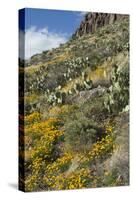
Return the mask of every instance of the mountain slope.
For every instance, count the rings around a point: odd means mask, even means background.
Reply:
[[[128,170],[128,132],[129,88],[129,21],[128,16],[96,13],[91,13],[86,15],[84,21],[69,41],[58,48],[43,52],[32,57],[24,69],[25,75],[25,143],[26,188],[26,191],[70,189],[80,188],[110,186],[123,185],[127,185],[129,177]],[[127,172],[125,176],[121,172],[123,164]],[[120,154],[123,155],[123,159],[116,160]],[[22,75],[24,68],[20,68]],[[88,27],[87,22],[91,27],[91,31]],[[123,122],[123,131],[120,130]]]

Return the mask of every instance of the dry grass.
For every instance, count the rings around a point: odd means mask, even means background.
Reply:
[[[56,55],[52,58],[53,59],[46,62],[42,62],[36,65],[32,65],[29,67],[25,68],[25,72],[31,74],[32,74],[39,70],[39,68],[43,65],[44,68],[48,66],[49,65],[53,65],[58,62],[58,63],[64,61],[73,56],[71,52],[71,55],[70,52],[66,51],[68,52],[65,52],[61,54],[56,56]]]

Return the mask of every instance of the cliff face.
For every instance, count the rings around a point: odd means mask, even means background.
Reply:
[[[97,29],[98,28],[99,28],[106,25],[111,24],[118,20],[125,18],[126,18],[126,15],[115,14],[101,13],[87,13],[85,16],[84,22],[83,20],[80,25],[80,26],[73,35],[73,37],[80,37],[85,34],[92,33],[94,33]]]

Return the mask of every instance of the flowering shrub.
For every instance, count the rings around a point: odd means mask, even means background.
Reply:
[[[58,158],[55,162],[51,163],[48,165],[47,165],[45,173],[46,173],[44,177],[44,181],[48,188],[51,189],[53,188],[54,189],[58,187],[60,187],[58,182],[60,179],[61,178],[61,174],[66,171],[69,167],[71,163],[72,158],[73,158],[72,154],[69,153],[65,153],[62,157]]]
[[[78,160],[81,164],[81,166],[90,163],[96,159],[105,159],[107,157],[111,156],[116,147],[115,143],[114,142],[114,137],[111,135],[107,135],[100,140],[93,144],[93,145],[90,151],[89,151],[85,154],[80,153],[79,156]]]
[[[105,133],[112,134],[114,129],[114,125],[108,122],[105,127]]]
[[[83,168],[70,173],[66,173],[69,171],[67,171],[70,165],[73,158],[73,156],[72,155],[67,153],[62,158],[56,159],[58,160],[51,165],[48,165],[46,171],[46,175],[44,176],[44,180],[45,184],[47,184],[48,189],[52,190],[53,189],[59,190],[60,189],[74,189],[87,187],[87,185],[92,179],[92,177],[89,169],[85,169]]]
[[[36,190],[36,189],[38,185],[38,180],[40,175],[40,171],[42,164],[42,160],[41,158],[37,158],[33,160],[32,167],[32,174],[27,178],[25,182],[26,186],[26,190],[28,191],[32,191]]]
[[[98,141],[93,145],[92,149],[89,153],[88,156],[90,160],[96,158],[100,158],[104,157],[105,158],[107,154],[110,155],[112,154],[113,150],[115,147],[113,137],[111,135],[107,135],[104,139],[103,137],[102,140]]]
[[[86,169],[83,168],[83,169],[78,170],[67,175],[62,174],[57,177],[56,180],[56,184],[54,189],[58,189],[56,190],[63,189],[79,189],[88,187],[93,178],[91,175],[90,170]]]
[[[84,188],[90,186],[96,187],[99,182],[99,177],[96,177],[93,173],[92,175],[91,170],[88,169],[90,168],[84,168],[85,164],[90,163],[96,159],[101,159],[107,157],[105,156],[110,156],[115,148],[114,142],[114,138],[110,135],[108,135],[104,138],[101,139],[103,140],[98,141],[93,145],[91,150],[87,153],[86,154],[82,153],[78,153],[77,155],[78,157],[77,161],[79,164],[78,163],[78,168],[76,170],[69,173],[69,168],[75,155],[76,154],[66,154],[62,157],[58,159],[52,164],[47,165],[46,172],[46,174],[44,178],[44,181],[49,189],[52,190],[57,189],[55,190],[64,189],[73,189]]]
[[[41,114],[38,112],[33,112],[32,114],[25,116],[24,120],[26,124],[31,124],[32,123],[39,122],[41,119]]]
[[[26,190],[29,191],[37,190],[39,188],[40,182],[40,178],[46,169],[42,166],[45,164],[48,164],[52,162],[58,158],[58,154],[60,150],[58,145],[57,144],[60,142],[63,135],[63,131],[59,130],[58,129],[58,125],[59,127],[60,120],[56,118],[50,118],[44,121],[37,122],[34,120],[30,120],[37,118],[34,116],[39,116],[36,114],[37,115],[33,114],[35,115],[27,116],[27,121],[30,122],[35,122],[33,123],[28,123],[25,129],[26,138],[30,141],[30,145],[27,144],[30,150],[28,152],[28,158],[27,163],[28,161],[28,167],[27,167],[30,172],[30,173],[26,180]]]
[[[70,164],[73,157],[73,155],[69,153],[65,153],[62,157],[58,158],[56,161],[51,164],[51,162],[48,166],[47,164],[46,171],[48,174],[54,174],[52,173],[58,174],[58,173],[66,170]]]

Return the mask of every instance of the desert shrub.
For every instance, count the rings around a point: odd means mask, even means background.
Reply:
[[[101,136],[99,135],[102,135],[102,129],[95,121],[88,119],[85,117],[80,113],[76,114],[75,114],[74,118],[69,120],[65,125],[65,136],[66,146],[68,145],[70,149],[71,149],[74,151],[84,151],[87,149],[89,149],[92,144],[92,143],[96,142],[97,138]]]
[[[89,100],[81,105],[80,104],[79,110],[82,111],[87,118],[95,119],[95,121],[99,122],[99,120],[101,121],[105,119],[107,115],[107,112],[105,108],[104,107],[104,97],[102,96],[100,97],[93,98],[93,102],[92,100]]]

